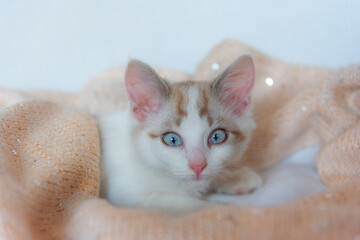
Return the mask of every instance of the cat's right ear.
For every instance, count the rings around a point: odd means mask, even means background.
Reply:
[[[125,83],[127,91],[131,105],[132,111],[134,115],[138,120],[142,122],[146,120],[149,115],[153,113],[157,113],[160,109],[165,99],[169,92],[169,88],[166,82],[148,65],[137,60],[133,60],[128,63],[125,75]]]
[[[255,77],[255,71],[253,59],[250,55],[243,55],[238,58],[222,73],[215,80],[213,84],[213,89],[215,92],[215,94],[224,105],[236,115],[241,115],[247,110],[250,103],[251,93],[254,85]]]

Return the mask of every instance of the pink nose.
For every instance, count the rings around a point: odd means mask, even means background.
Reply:
[[[198,177],[202,171],[206,168],[207,164],[205,161],[204,163],[198,164],[189,164],[190,168],[193,169],[193,170]]]

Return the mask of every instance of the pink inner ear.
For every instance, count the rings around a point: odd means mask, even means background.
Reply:
[[[254,66],[253,61],[251,57],[246,55],[239,58],[232,63],[224,72],[221,77],[218,81],[217,87],[219,88],[219,93],[220,99],[226,107],[227,107],[234,113],[238,115],[244,113],[250,103],[251,91],[254,85],[255,77]]]
[[[163,96],[162,92],[164,88],[159,78],[153,70],[148,66],[138,61],[131,61],[128,65],[125,76],[125,83],[132,109],[135,117],[140,121],[146,120],[148,116],[152,113],[156,113],[159,111],[161,103]]]

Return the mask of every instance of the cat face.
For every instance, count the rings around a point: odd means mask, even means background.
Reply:
[[[171,83],[161,78],[149,66],[138,61],[133,61],[129,63],[125,77],[127,90],[133,115],[139,126],[134,134],[134,142],[139,148],[139,154],[144,164],[170,174],[182,180],[192,182],[203,182],[210,181],[229,165],[240,160],[248,144],[255,124],[251,116],[250,94],[254,84],[254,65],[251,57],[246,55],[237,59],[221,74],[213,81],[196,82],[190,81],[175,83]]]

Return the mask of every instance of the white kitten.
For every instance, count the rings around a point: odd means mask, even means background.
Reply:
[[[102,137],[102,168],[101,195],[115,205],[158,209],[173,212],[181,212],[193,210],[214,204],[202,199],[207,193],[214,191],[233,194],[249,192],[261,186],[261,177],[251,169],[238,167],[242,156],[250,140],[255,124],[252,118],[252,108],[250,102],[250,96],[254,83],[254,65],[251,57],[246,55],[237,59],[221,74],[214,81],[200,82],[191,81],[176,83],[171,83],[159,77],[157,73],[147,65],[138,61],[131,61],[128,65],[125,77],[125,82],[130,104],[127,110],[99,118],[99,124]]]

